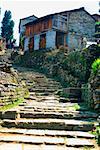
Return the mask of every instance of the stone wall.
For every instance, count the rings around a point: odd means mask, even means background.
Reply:
[[[86,103],[88,107],[96,110],[100,111],[100,70],[99,70],[97,75],[95,76],[90,77],[89,82],[86,84],[82,85],[82,89],[81,87],[82,91],[82,98]]]
[[[85,37],[87,41],[94,41],[94,37],[93,39],[95,32],[95,20],[83,10],[80,11],[75,12],[71,12],[68,16],[68,25],[69,35],[68,46],[71,48],[73,48],[73,46],[77,48],[79,48],[79,44],[81,47],[80,43],[81,41],[79,40],[83,40]]]
[[[79,35],[83,35],[89,40],[94,40],[93,36],[95,32],[95,20],[89,15],[84,11],[77,11],[79,12],[72,13],[69,15],[68,24],[68,28],[71,33],[71,31],[74,32],[81,34]]]
[[[68,42],[68,47],[71,49],[81,49],[82,47],[82,43],[81,36],[77,34],[70,32],[68,34],[68,38],[67,42],[68,40],[67,44]]]
[[[2,110],[4,106],[12,105],[23,99],[27,96],[28,96],[28,92],[27,88],[24,83],[18,80],[18,73],[11,67],[12,66],[6,63],[8,62],[0,62],[0,110]]]
[[[89,81],[92,93],[93,105],[94,109],[99,110],[100,112],[100,67],[96,75],[92,76],[94,77],[89,79],[91,80]]]

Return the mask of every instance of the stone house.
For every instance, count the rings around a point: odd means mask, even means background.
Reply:
[[[97,43],[99,43],[100,45],[100,15],[98,14],[93,14],[92,16],[94,17],[96,21],[95,26],[95,36]]]
[[[24,44],[25,32],[25,24],[33,21],[37,19],[37,17],[33,15],[31,16],[30,16],[20,19],[19,26],[19,34],[20,32],[19,40],[19,44],[20,48],[24,49],[22,48],[24,48]]]
[[[62,12],[48,15],[34,20],[35,21],[30,22],[25,24],[24,45],[24,51],[30,50],[47,49],[53,49],[58,48],[63,45],[65,47],[69,47],[69,49],[80,49],[84,47],[84,43],[87,41],[94,41],[95,25],[95,20],[83,7],[81,8]]]

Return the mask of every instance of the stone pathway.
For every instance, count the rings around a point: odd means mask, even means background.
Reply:
[[[19,68],[19,80],[24,81],[25,81],[27,85],[30,92],[30,96],[21,104],[17,107],[6,111],[7,112],[0,112],[0,150],[78,150],[99,150],[99,149],[95,142],[94,138],[96,138],[88,131],[92,131],[94,129],[94,125],[98,116],[96,113],[88,111],[89,110],[85,107],[80,107],[79,111],[74,108],[78,104],[76,103],[68,102],[64,103],[60,102],[61,97],[55,94],[60,90],[62,90],[62,87],[59,82],[57,82],[52,79],[48,78],[42,74],[23,68]],[[83,106],[83,102],[78,105]]]

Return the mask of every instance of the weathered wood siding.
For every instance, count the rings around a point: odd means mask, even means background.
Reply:
[[[46,19],[42,21],[40,21],[31,25],[27,25],[26,27],[26,31],[25,35],[28,36],[35,35],[33,34],[38,34],[44,31],[48,31],[47,30],[52,28],[52,19],[50,18],[51,19]]]

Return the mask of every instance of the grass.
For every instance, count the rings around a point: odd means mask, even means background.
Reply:
[[[1,111],[5,111],[9,109],[13,108],[17,106],[24,101],[24,98],[18,98],[16,101],[11,104],[6,105],[1,107],[0,110]]]
[[[95,130],[94,128],[94,131],[90,131],[91,134],[95,135],[97,144],[100,146],[100,126],[97,126]]]
[[[71,110],[75,111],[80,109],[80,106],[77,104],[72,105],[74,106],[70,106],[68,107],[67,105],[67,110]]]
[[[77,104],[76,104],[72,107],[74,107],[74,110],[79,110],[80,108],[81,107]]]

